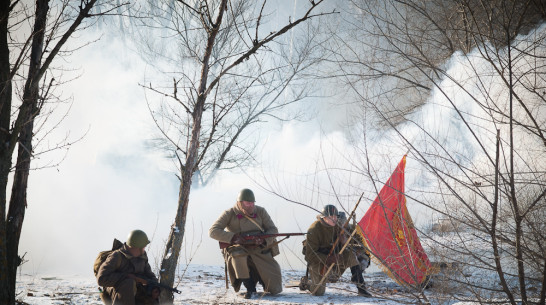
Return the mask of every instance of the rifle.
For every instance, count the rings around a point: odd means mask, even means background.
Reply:
[[[180,293],[182,292],[177,289],[164,284],[162,284],[154,279],[149,279],[141,276],[135,275],[135,276],[144,280],[147,282],[146,287],[149,292],[150,292],[155,288],[165,289],[171,292],[171,293],[175,293],[182,294]]]
[[[243,245],[247,244],[250,245],[254,244],[254,241],[260,239],[265,239],[270,237],[274,237],[285,236],[285,238],[281,240],[281,241],[292,236],[306,235],[305,234],[307,233],[276,233],[272,234],[242,234],[241,237],[242,237],[244,241]],[[227,243],[223,242],[219,242],[220,249],[224,249],[232,245],[231,243]]]

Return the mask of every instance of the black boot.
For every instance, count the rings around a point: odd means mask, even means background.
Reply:
[[[304,276],[300,278],[299,288],[301,291],[305,291],[310,289],[309,285],[309,281],[308,276]]]
[[[372,297],[372,295],[365,289],[365,285],[363,284],[357,284],[358,295],[361,296],[368,297]]]
[[[351,282],[352,282],[357,284],[364,283],[363,275],[362,274],[363,272],[360,266],[361,265],[356,265],[350,268],[351,274]]]
[[[247,290],[248,291],[244,294],[244,298],[247,299],[251,299],[253,293],[256,293],[256,284],[251,278],[249,279],[244,279],[242,280],[243,284]]]
[[[358,293],[358,295],[366,297],[372,297],[372,296],[365,288],[365,284],[364,280],[363,275],[362,276],[363,271],[360,265],[357,265],[350,268],[351,272],[351,281],[355,283],[357,287]]]

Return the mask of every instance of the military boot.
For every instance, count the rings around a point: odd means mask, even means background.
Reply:
[[[244,294],[244,298],[247,299],[251,299],[253,294],[257,293],[256,292],[256,283],[250,278],[248,279],[244,279],[242,280],[243,284],[247,290],[248,291]]]
[[[305,291],[310,289],[308,276],[304,276],[300,278],[299,288],[301,291]]]
[[[368,297],[372,297],[372,293],[371,295],[365,288],[365,285],[363,284],[357,284],[358,295],[361,296]]]
[[[366,290],[365,286],[365,282],[362,273],[364,272],[363,271],[360,265],[357,265],[350,268],[351,272],[351,281],[355,283],[357,288],[358,294],[358,295],[366,297],[372,297],[372,295]]]
[[[362,268],[359,266],[361,265],[356,265],[352,267],[350,267],[351,275],[351,282],[356,283],[363,283],[364,281],[362,273],[363,273]]]

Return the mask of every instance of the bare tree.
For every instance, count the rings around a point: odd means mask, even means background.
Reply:
[[[544,17],[544,3],[540,1],[453,1],[448,4],[443,1],[352,1],[352,12],[357,12],[349,19],[351,36],[338,35],[337,45],[330,49],[339,49],[340,74],[365,110],[362,115],[373,113],[372,120],[381,122],[385,132],[392,131],[403,146],[410,148],[412,159],[419,161],[426,172],[419,177],[423,181],[407,192],[408,197],[433,211],[454,229],[448,240],[431,234],[435,250],[454,269],[444,274],[446,283],[457,291],[449,296],[453,299],[472,299],[482,303],[490,303],[502,296],[512,304],[544,303],[546,293],[546,260],[544,226],[546,185],[544,161],[546,121],[545,111],[544,46],[546,31],[536,23]],[[367,120],[361,129],[362,135],[374,133]],[[363,174],[372,177],[368,162],[361,162]],[[487,275],[495,275],[494,283],[486,282]],[[442,124],[431,124],[435,115]],[[452,132],[448,135],[442,130],[450,127]]]
[[[156,30],[155,34],[166,38],[164,42],[148,39],[144,40],[151,63],[167,76],[167,83],[142,85],[150,92],[160,94],[159,104],[155,106],[153,100],[149,101],[151,113],[161,134],[160,145],[169,150],[179,172],[180,185],[177,211],[167,243],[160,269],[161,283],[173,286],[185,231],[187,212],[193,179],[197,179],[199,184],[206,185],[218,170],[239,168],[253,161],[253,151],[258,142],[259,132],[256,126],[269,120],[287,120],[297,118],[300,114],[291,111],[297,103],[308,95],[308,87],[301,81],[322,58],[315,53],[320,35],[310,35],[314,32],[307,20],[330,13],[314,13],[323,1],[308,2],[302,17],[286,16],[281,27],[270,24],[269,2],[213,0],[192,2],[180,1],[153,1],[148,8],[151,18],[145,19],[147,28]],[[172,296],[164,295],[162,299],[172,303]],[[298,35],[297,28],[302,28],[302,35]],[[290,35],[298,38],[288,39]]]
[[[83,20],[106,15],[113,9],[121,5],[107,3],[97,4],[98,0],[81,1],[77,3],[70,1],[56,2],[52,4],[46,0],[38,0],[33,7],[21,2],[3,1],[0,7],[0,142],[2,146],[0,158],[0,304],[15,304],[15,292],[16,270],[20,263],[18,253],[19,241],[27,204],[27,193],[30,164],[34,154],[33,139],[36,133],[35,120],[52,96],[53,88],[59,84],[59,74],[54,72],[46,74],[53,69],[52,63],[65,52],[75,51],[64,47],[69,38],[77,31],[88,26]],[[6,215],[8,176],[14,170],[9,208]],[[104,6],[104,12],[94,15],[90,10],[97,6]],[[12,165],[13,154],[17,146],[17,157],[15,166]],[[14,87],[21,90],[13,92]]]

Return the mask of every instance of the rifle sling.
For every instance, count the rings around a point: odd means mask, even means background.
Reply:
[[[276,241],[268,245],[263,248],[261,248],[257,246],[255,248],[249,247],[247,247],[243,245],[232,245],[229,247],[234,246],[238,246],[246,252],[245,254],[236,254],[232,256],[234,257],[245,256],[254,250],[258,250],[262,253],[263,253],[268,250],[277,245],[281,242],[290,237],[290,235],[287,236],[279,240],[274,240]]]
[[[289,235],[285,237],[277,241],[278,240],[274,240],[276,241],[268,245],[262,249],[262,252],[268,250],[277,245],[281,242],[290,237],[290,235]]]
[[[265,232],[263,229],[257,222],[247,215],[243,213],[244,217],[251,221],[251,222],[257,226],[262,233],[266,233]]]
[[[257,226],[259,230],[263,233],[265,233],[265,231],[263,229],[257,222],[247,215],[243,213],[242,214],[243,216],[250,221],[255,225]],[[243,247],[240,247],[247,252],[248,252],[249,249],[246,247],[242,245],[238,245]],[[236,245],[231,245],[226,248],[227,249],[231,247]],[[246,255],[245,253],[244,255]],[[238,256],[237,254],[236,256]]]

